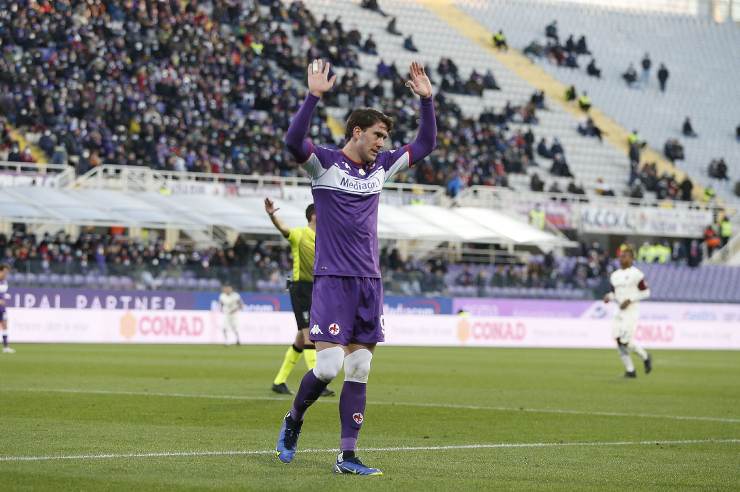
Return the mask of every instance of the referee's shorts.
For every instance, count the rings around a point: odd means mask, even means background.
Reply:
[[[291,302],[297,325],[298,330],[304,329],[309,327],[312,296],[313,282],[305,281],[290,282],[289,290]]]

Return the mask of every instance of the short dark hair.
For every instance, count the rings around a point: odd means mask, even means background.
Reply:
[[[9,270],[10,270],[10,265],[5,263],[0,263],[0,271]]]
[[[315,214],[315,205],[312,203],[307,206],[307,207],[305,211],[306,220],[310,222],[311,218],[311,216]]]
[[[359,127],[363,131],[379,122],[383,123],[387,128],[389,133],[393,127],[393,119],[380,111],[372,108],[358,108],[351,112],[346,124],[345,137],[346,140],[350,140],[355,127]]]

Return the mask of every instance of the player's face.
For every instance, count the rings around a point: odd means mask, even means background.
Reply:
[[[632,266],[634,258],[632,252],[628,250],[624,250],[620,255],[620,266],[623,268],[628,268]]]
[[[228,295],[232,293],[233,289],[230,287],[224,287],[223,292]]]
[[[357,141],[358,153],[364,163],[373,162],[386,143],[385,142],[388,137],[388,130],[385,124],[378,122],[364,130],[360,131]]]
[[[6,279],[8,275],[9,271],[9,269],[1,269],[0,272],[0,281],[2,281]]]

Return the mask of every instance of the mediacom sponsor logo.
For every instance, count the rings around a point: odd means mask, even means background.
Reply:
[[[201,337],[205,330],[205,324],[202,317],[196,315],[167,313],[136,316],[132,312],[127,312],[120,318],[119,329],[122,338],[129,340],[137,335],[143,338],[153,339],[191,337]]]
[[[523,322],[495,321],[477,321],[459,320],[457,327],[457,337],[463,344],[470,340],[523,340],[526,336],[527,331],[526,326]]]

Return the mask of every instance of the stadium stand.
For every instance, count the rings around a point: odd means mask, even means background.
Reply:
[[[198,249],[191,244],[179,243],[168,249],[162,239],[147,241],[116,236],[109,233],[83,232],[75,238],[63,233],[39,236],[18,231],[7,237],[0,233],[0,261],[13,265],[11,279],[15,285],[54,287],[79,287],[118,290],[217,290],[224,281],[240,289],[263,292],[278,292],[283,290],[291,269],[290,248],[276,241],[238,238],[233,246]],[[532,255],[525,261],[515,256],[493,264],[456,263],[440,258],[420,260],[410,257],[402,259],[397,249],[384,248],[381,257],[385,289],[388,294],[416,296],[433,295],[575,299],[600,298],[608,287],[608,276],[617,266],[598,244],[584,245],[576,256]],[[723,266],[688,267],[679,255],[664,264],[641,263],[640,268],[646,273],[655,300],[709,302],[740,302],[740,269]]]
[[[483,73],[490,67],[501,90],[484,90],[482,97],[456,94],[448,95],[467,117],[477,118],[493,109],[495,113],[504,113],[507,106],[525,107],[537,89],[513,73],[479,45],[457,34],[441,19],[425,8],[413,2],[385,1],[382,8],[398,17],[399,30],[414,33],[414,41],[419,49],[418,54],[404,50],[399,39],[384,34],[387,20],[373,12],[360,9],[354,2],[332,2],[325,0],[311,0],[305,3],[319,16],[350,18],[363,33],[372,34],[378,46],[379,56],[360,54],[360,79],[364,81],[374,78],[377,64],[381,61],[405,68],[412,59],[419,59],[431,67],[433,80],[439,82],[440,75],[434,71],[442,58],[451,58],[457,66],[462,79],[466,79],[474,72]],[[545,101],[547,109],[535,111],[537,123],[525,124],[519,117],[508,123],[511,129],[506,138],[512,138],[519,129],[523,135],[530,129],[538,142],[543,137],[550,143],[557,136],[564,149],[564,155],[576,182],[580,183],[589,191],[593,191],[599,178],[607,179],[617,191],[627,191],[625,178],[629,172],[629,161],[622,151],[596,141],[584,140],[577,132],[578,121],[558,106]],[[549,184],[556,182],[561,190],[566,190],[571,179],[548,175],[552,164],[548,159],[532,158],[539,166],[527,163],[523,173],[507,173],[507,182],[515,188],[528,189],[530,174],[537,173]],[[459,135],[446,134],[443,138],[460,139]],[[463,168],[463,175],[475,174]],[[458,134],[463,129],[455,128]]]
[[[211,289],[224,280],[255,290],[282,290],[287,268],[287,250],[258,236],[275,233],[265,220],[255,219],[260,199],[220,200],[206,194],[172,194],[171,186],[185,170],[206,183],[208,175],[244,174],[296,176],[300,173],[283,152],[282,137],[290,116],[301,100],[305,61],[316,56],[332,60],[340,79],[315,118],[311,133],[317,140],[340,143],[347,108],[358,105],[384,107],[395,118],[394,145],[407,141],[416,128],[414,99],[403,85],[404,69],[413,58],[425,62],[436,86],[445,88],[436,97],[440,130],[439,149],[424,163],[399,178],[397,203],[384,203],[385,208],[421,202],[415,192],[464,197],[478,185],[587,194],[582,201],[631,193],[632,173],[643,181],[655,180],[656,198],[689,198],[678,181],[661,178],[653,168],[631,169],[625,151],[599,138],[584,138],[577,127],[587,120],[543,96],[537,87],[418,3],[386,0],[382,7],[397,18],[395,26],[404,36],[387,36],[388,20],[354,2],[262,0],[257,8],[241,11],[232,2],[140,4],[110,2],[92,3],[66,0],[38,3],[27,9],[19,2],[0,13],[0,21],[14,28],[0,31],[6,56],[1,59],[3,157],[32,162],[30,150],[23,156],[11,137],[14,126],[23,130],[53,162],[73,165],[79,177],[70,187],[68,175],[60,171],[56,189],[31,187],[10,189],[0,201],[4,216],[18,222],[41,223],[53,221],[103,227],[121,223],[139,229],[184,229],[198,245],[183,243],[166,236],[151,243],[94,233],[60,239],[14,235],[2,256],[15,264],[14,280],[22,284],[119,288]],[[394,265],[384,256],[387,292],[404,294],[443,294],[568,298],[590,298],[602,289],[613,266],[602,252],[583,250],[569,256],[523,252],[485,266],[429,256],[419,261],[410,256]],[[452,227],[471,220],[464,207],[446,210],[419,206],[407,215],[408,223],[424,224],[431,238],[543,246],[546,239],[559,247],[568,246],[561,234],[514,238],[478,223],[478,234]],[[677,241],[670,266],[661,265],[654,276],[677,279],[689,273],[714,281],[738,282],[736,273],[721,266],[696,268],[701,239]],[[144,173],[127,183],[134,188],[117,190],[91,184],[121,170],[107,162],[154,168],[168,176],[161,182]],[[490,224],[506,223],[525,231],[504,206],[479,219]],[[682,292],[656,291],[657,299],[706,300],[691,284]],[[518,49],[529,34],[504,24],[509,46]],[[399,239],[404,223],[381,223],[380,238]],[[252,236],[240,254],[222,244],[246,231]],[[732,299],[736,290],[714,288],[711,300]],[[598,58],[604,77],[619,64]],[[599,91],[590,92],[593,102],[610,112]],[[402,39],[411,34],[418,52],[409,52]],[[651,126],[639,124],[640,131],[655,145]],[[570,72],[543,64],[556,78]],[[696,129],[706,127],[704,118],[691,114]],[[603,49],[588,31],[589,48]],[[229,234],[214,236],[214,227],[230,228]],[[482,4],[459,2],[464,9],[480,9]],[[448,217],[446,231],[433,224]],[[210,235],[212,243],[204,250],[202,239]],[[490,21],[488,12],[477,13],[481,20]],[[559,200],[556,195],[542,195],[544,200]],[[300,206],[291,217],[300,222]],[[154,37],[154,25],[165,27]]]
[[[736,46],[740,45],[740,30],[732,22],[718,24],[699,16],[657,14],[646,15],[635,12],[619,12],[609,9],[527,0],[515,4],[501,0],[480,1],[472,0],[455,0],[458,6],[481,21],[492,31],[503,28],[512,46],[522,50],[534,40],[546,46],[545,27],[555,19],[561,43],[565,44],[567,36],[585,36],[591,55],[578,56],[579,69],[564,68],[543,58],[534,58],[541,67],[567,85],[574,85],[579,91],[587,91],[594,104],[629,129],[636,129],[653,148],[662,149],[668,139],[679,139],[685,150],[685,158],[678,166],[689,173],[695,181],[715,189],[724,200],[738,203],[733,184],[740,176],[732,172],[729,180],[710,179],[707,168],[712,160],[722,158],[736,162],[739,154],[735,130],[740,109],[740,94],[737,81],[740,77]],[[631,89],[620,77],[631,63],[636,67],[638,81]],[[602,71],[600,79],[586,74],[586,65],[593,55]],[[665,64],[669,73],[665,92],[660,91],[657,76],[660,64]],[[682,124],[688,115],[698,136],[693,139],[682,136]],[[641,62],[646,52],[652,61],[646,83],[641,81],[643,74]]]
[[[19,27],[3,32],[5,50],[20,59],[14,64],[4,59],[4,106],[11,122],[31,133],[52,162],[73,162],[79,174],[102,163],[134,164],[167,170],[295,175],[296,170],[283,153],[280,141],[292,109],[298,104],[300,92],[291,76],[302,78],[305,57],[324,56],[340,67],[359,70],[342,78],[327,104],[336,108],[328,111],[342,120],[348,102],[389,107],[398,124],[393,137],[404,142],[416,124],[409,119],[414,102],[397,77],[379,84],[376,65],[385,57],[389,67],[405,67],[412,55],[384,33],[385,20],[374,12],[363,10],[351,2],[307,2],[315,16],[299,2],[262,1],[262,8],[240,13],[227,2],[181,7],[176,2],[137,11],[132,6],[102,3],[91,9],[83,2],[40,3],[36,9],[8,9],[2,19]],[[584,188],[591,193],[603,179],[619,194],[627,191],[628,160],[618,148],[579,137],[575,118],[545,100],[531,105],[534,89],[479,47],[457,36],[432,13],[413,4],[388,2],[386,9],[397,9],[402,30],[410,16],[426,27],[416,38],[420,58],[433,67],[451,65],[458,76],[448,72],[444,78],[452,81],[447,94],[438,96],[439,113],[452,115],[440,120],[440,150],[405,180],[428,184],[459,186],[494,183],[526,190],[535,172],[552,191]],[[549,151],[556,136],[564,157],[555,164],[534,154],[534,142],[546,139]],[[323,112],[315,118],[314,137],[333,141]],[[155,20],[168,26],[158,38],[146,34]],[[379,56],[364,54],[364,44],[372,33]],[[345,11],[364,32],[334,19]],[[24,25],[40,32],[33,40],[26,39]],[[483,67],[492,68],[493,81],[485,79]],[[101,51],[75,49],[95,45],[104,46]],[[124,38],[124,25],[138,34]],[[56,91],[60,97],[53,99],[42,88]],[[40,72],[38,66],[52,66],[55,70]],[[219,29],[225,36],[212,42]],[[317,20],[327,12],[333,18]],[[335,134],[342,132],[334,119]],[[213,85],[217,91],[202,90]],[[499,86],[501,90],[482,89]]]
[[[80,174],[102,163],[142,165],[160,169],[273,174],[288,174],[294,171],[283,157],[282,134],[292,110],[300,103],[299,93],[287,73],[264,59],[303,70],[303,62],[294,60],[280,29],[271,29],[269,14],[255,9],[245,14],[228,2],[214,2],[212,9],[173,2],[150,4],[61,0],[56,2],[14,2],[0,13],[3,46],[4,57],[0,59],[1,106],[10,123],[37,137],[38,143],[54,163],[72,163]],[[320,112],[315,120],[316,136],[331,138]]]

